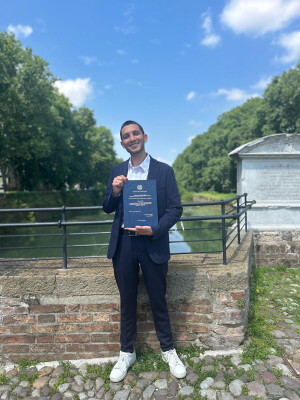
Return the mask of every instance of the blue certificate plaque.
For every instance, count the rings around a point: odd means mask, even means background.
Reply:
[[[137,226],[149,226],[154,227],[158,225],[157,197],[156,180],[128,180],[123,187],[124,222],[124,228],[134,228]]]

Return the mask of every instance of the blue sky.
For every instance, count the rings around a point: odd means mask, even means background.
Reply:
[[[147,151],[154,157],[171,164],[197,134],[204,133],[220,114],[242,103],[249,97],[260,96],[271,78],[294,66],[300,58],[300,0],[185,0],[141,0],[137,1],[67,0],[0,0],[0,30],[12,31],[20,41],[49,62],[51,71],[62,80],[57,83],[58,89],[66,95],[75,106],[86,106],[93,109],[98,124],[110,128],[115,139],[115,149],[119,157],[127,158],[127,153],[120,146],[118,134],[120,125],[127,119],[133,119],[141,123],[148,134]]]

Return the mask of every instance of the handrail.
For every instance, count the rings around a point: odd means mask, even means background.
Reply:
[[[222,241],[223,264],[227,264],[227,256],[226,252],[231,243],[237,238],[240,244],[240,233],[243,228],[247,231],[247,211],[255,204],[255,200],[247,201],[247,192],[227,200],[204,202],[182,203],[183,207],[221,205],[221,214],[204,216],[187,216],[181,217],[179,223],[180,227],[169,231],[181,231],[185,230],[183,222],[188,221],[214,221],[219,220],[221,223],[221,238],[213,239],[199,239],[176,241],[170,241],[170,243],[181,242],[203,242]],[[57,221],[36,222],[0,223],[0,228],[27,228],[50,227],[57,227],[62,229],[62,234],[43,234],[43,236],[61,236],[63,240],[63,246],[52,246],[0,247],[0,250],[47,248],[63,248],[63,256],[64,268],[67,268],[67,248],[76,247],[105,246],[108,244],[85,244],[67,245],[67,237],[73,235],[83,235],[92,233],[67,233],[67,227],[76,226],[99,225],[111,225],[114,220],[90,221],[66,221],[66,212],[73,211],[102,210],[103,206],[79,207],[69,207],[63,206],[61,207],[10,209],[0,209],[0,213],[6,213],[61,212],[61,219]],[[236,202],[235,208],[236,212],[225,213],[225,206],[231,202]],[[36,237],[36,234],[18,235],[2,235],[1,233],[0,237]],[[229,233],[226,233],[227,228],[233,221],[237,221],[236,225]],[[237,233],[231,240],[229,244],[227,242],[230,236],[236,229]],[[187,228],[187,230],[209,229],[204,226],[199,228]],[[207,251],[198,253],[218,253],[221,251]],[[243,219],[245,221],[242,227],[240,226]],[[227,225],[226,220],[232,220]],[[242,204],[239,202],[243,198],[244,200]],[[245,215],[241,221],[240,216]],[[3,257],[0,261],[7,260]],[[109,232],[97,232],[106,234]]]

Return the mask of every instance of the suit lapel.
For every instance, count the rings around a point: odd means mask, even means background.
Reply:
[[[149,180],[151,179],[156,180],[157,178],[158,173],[159,169],[159,165],[158,161],[154,159],[150,156],[150,162],[148,175],[147,179]]]
[[[126,161],[120,164],[119,171],[118,170],[118,175],[122,175],[127,176],[128,172],[128,164],[129,160]]]

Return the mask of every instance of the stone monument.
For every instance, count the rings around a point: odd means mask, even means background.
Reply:
[[[229,153],[229,155],[237,159],[237,193],[240,194],[247,192],[249,200],[256,200],[256,203],[248,213],[248,229],[259,231],[300,231],[300,134],[273,134],[255,140],[241,146]]]

